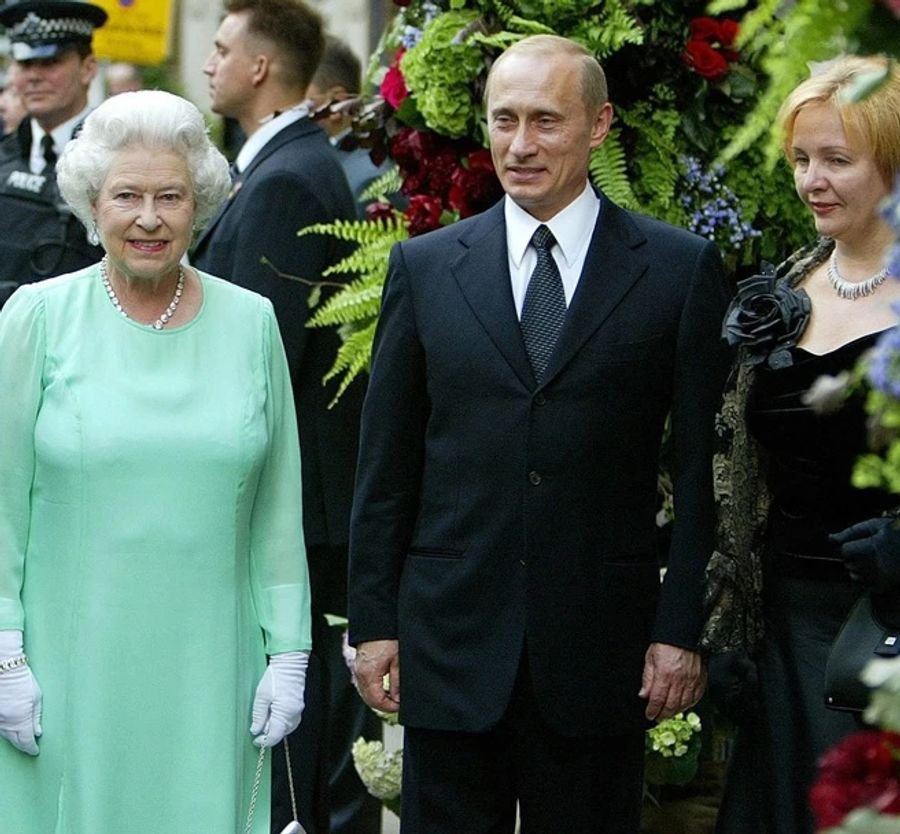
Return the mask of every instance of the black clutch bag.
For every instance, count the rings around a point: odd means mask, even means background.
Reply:
[[[880,614],[879,607],[869,593],[861,596],[850,611],[831,648],[826,665],[824,694],[826,707],[837,710],[860,712],[866,708],[869,701],[870,689],[859,677],[869,660],[880,657],[892,657],[900,654],[900,631],[895,617],[890,617],[890,621]]]

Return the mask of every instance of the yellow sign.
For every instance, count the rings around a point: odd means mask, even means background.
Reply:
[[[103,8],[109,17],[105,25],[95,31],[93,38],[93,50],[99,59],[127,62],[146,65],[158,65],[168,58],[172,34],[172,13],[175,0],[91,0],[94,4]]]

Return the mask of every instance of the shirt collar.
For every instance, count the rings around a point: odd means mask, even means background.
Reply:
[[[84,120],[90,111],[91,107],[87,107],[72,118],[61,124],[49,132],[53,139],[54,146],[59,154],[71,139],[76,127]],[[32,147],[40,147],[42,139],[47,133],[33,117],[31,121],[32,141]]]
[[[534,233],[539,225],[545,225],[549,227],[568,267],[576,262],[582,249],[588,245],[592,235],[599,211],[599,202],[593,189],[588,181],[583,191],[576,199],[547,221],[542,223],[514,202],[510,196],[506,195],[504,203],[508,251],[516,268],[520,267]]]
[[[260,127],[246,139],[237,156],[235,162],[238,172],[243,172],[249,165],[262,148],[278,133],[289,125],[309,115],[309,110],[305,102],[262,120]]]

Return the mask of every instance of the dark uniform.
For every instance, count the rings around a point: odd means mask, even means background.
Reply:
[[[39,174],[32,173],[29,167],[32,131],[29,119],[25,119],[17,132],[0,140],[0,280],[3,288],[0,292],[1,304],[16,286],[77,270],[98,261],[103,255],[102,248],[89,244],[84,227],[58,194],[54,168]]]
[[[0,307],[19,284],[32,282],[73,271],[96,262],[102,257],[102,249],[88,242],[85,229],[58,194],[53,160],[44,153],[48,165],[39,173],[32,172],[29,164],[32,147],[32,118],[26,118],[17,132],[0,140]],[[50,61],[72,49],[89,49],[94,29],[104,24],[108,16],[102,8],[86,2],[63,2],[59,0],[25,0],[4,5],[0,10],[0,21],[10,41],[12,58],[23,66],[33,62]],[[81,101],[74,100],[72,117],[86,106],[86,86]],[[54,125],[39,124],[49,131]]]

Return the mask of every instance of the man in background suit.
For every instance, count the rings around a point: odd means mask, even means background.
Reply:
[[[338,630],[326,627],[324,613],[343,614],[346,608],[346,554],[362,389],[351,387],[333,409],[327,408],[336,390],[321,383],[336,355],[340,340],[334,330],[308,329],[310,282],[322,281],[322,273],[346,253],[342,243],[327,235],[298,236],[297,231],[310,225],[355,217],[355,208],[344,173],[324,131],[309,118],[303,101],[323,49],[322,20],[301,0],[225,0],[225,14],[215,38],[215,46],[205,66],[213,112],[236,119],[247,138],[236,158],[237,176],[227,202],[200,236],[191,259],[197,267],[263,294],[273,302],[292,378],[302,455],[304,533],[312,590],[313,656],[306,688],[307,707],[302,724],[291,738],[294,784],[300,794],[300,820],[310,834],[323,834],[329,830],[328,747],[330,677],[338,687],[350,687],[349,674],[341,661],[330,662],[331,647],[341,639]],[[277,749],[273,756],[273,831],[280,831],[291,817],[283,754]],[[367,794],[354,772],[357,804]],[[298,542],[298,558],[302,558],[302,543]]]
[[[342,102],[359,96],[362,84],[362,70],[360,61],[346,43],[330,35],[326,37],[325,51],[306,95],[312,107],[317,109],[334,102]],[[317,117],[319,123],[328,134],[332,143],[337,149],[355,200],[359,217],[365,217],[364,204],[361,197],[366,188],[391,168],[391,163],[387,160],[377,167],[365,147],[344,147],[345,143],[351,142],[351,115],[336,108],[323,117]]]
[[[10,41],[14,83],[27,113],[15,132],[3,137],[0,143],[0,307],[19,283],[35,281],[73,271],[97,262],[104,253],[95,240],[89,242],[84,227],[60,197],[56,183],[55,162],[88,113],[88,90],[98,68],[92,49],[92,32],[105,23],[108,14],[100,7],[89,3],[28,0],[5,5],[0,11],[0,21]]]
[[[616,206],[588,184],[588,156],[606,137],[613,117],[600,64],[577,44],[554,36],[535,36],[510,47],[493,65],[487,86],[486,105],[493,161],[507,197],[486,213],[396,245],[391,255],[365,408],[351,534],[349,617],[362,694],[374,708],[398,712],[405,729],[401,831],[405,834],[512,834],[518,801],[524,834],[636,834],[640,825],[645,722],[688,708],[703,694],[704,675],[696,644],[702,620],[702,584],[713,531],[711,460],[714,415],[728,361],[718,336],[726,295],[720,256],[711,242]],[[670,411],[675,455],[675,526],[663,585],[655,552],[659,444]]]

